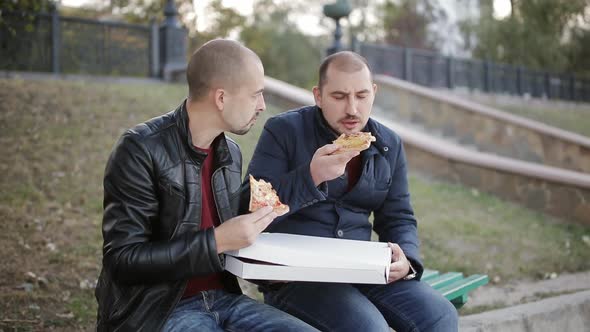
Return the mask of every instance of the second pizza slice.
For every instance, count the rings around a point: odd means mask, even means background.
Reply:
[[[250,194],[249,211],[253,212],[265,206],[269,206],[273,207],[274,212],[279,216],[283,215],[289,211],[289,207],[281,202],[275,190],[273,189],[271,184],[261,179],[257,180],[251,175],[249,176],[250,186]]]

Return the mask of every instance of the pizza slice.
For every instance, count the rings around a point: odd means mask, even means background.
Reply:
[[[249,211],[253,212],[265,206],[271,206],[276,213],[280,216],[285,214],[289,211],[289,207],[281,202],[275,190],[273,189],[271,184],[263,180],[264,179],[257,180],[251,175],[249,176],[250,186],[250,194]]]
[[[369,148],[371,143],[377,140],[370,132],[357,132],[359,133],[347,134],[342,134],[332,143],[339,145],[341,148],[334,153],[337,154],[352,151],[361,151],[365,150]]]

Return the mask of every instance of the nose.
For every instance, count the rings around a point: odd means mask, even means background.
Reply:
[[[260,95],[257,102],[257,110],[261,112],[266,110],[266,106],[263,94],[260,94]]]
[[[352,95],[347,99],[346,108],[345,110],[347,115],[355,115],[358,113],[357,108],[357,100],[354,95]]]

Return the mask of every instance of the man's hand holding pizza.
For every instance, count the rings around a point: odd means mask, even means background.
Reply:
[[[251,245],[255,241],[258,236],[277,216],[272,207],[266,206],[252,213],[242,215],[229,219],[214,229],[217,249],[218,254],[228,251],[241,249]]]
[[[310,171],[314,184],[317,186],[326,181],[334,179],[344,174],[347,163],[360,153],[357,151],[352,151],[339,154],[334,153],[341,148],[335,144],[327,144],[316,151],[313,156],[310,165]]]
[[[359,155],[360,152],[370,147],[371,142],[377,140],[369,133],[360,132],[348,135],[343,134],[331,144],[328,144],[318,149],[313,156],[310,165],[310,171],[314,184],[317,186],[323,182],[332,180],[345,173],[346,164],[353,158]]]
[[[289,207],[281,202],[275,190],[273,189],[271,184],[261,179],[256,181],[250,174],[250,198],[249,209],[251,213],[238,216],[226,221],[214,229],[217,248],[219,254],[227,251],[240,249],[249,246],[254,243],[259,234],[264,231],[273,220],[277,217],[285,214],[289,211]]]

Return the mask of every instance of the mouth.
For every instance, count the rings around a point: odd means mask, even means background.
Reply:
[[[259,115],[259,113],[257,113],[251,118],[250,123],[252,123],[256,122],[257,119]]]
[[[345,121],[341,121],[341,123],[345,128],[350,130],[355,128],[360,122],[361,121],[353,120],[343,120]]]

